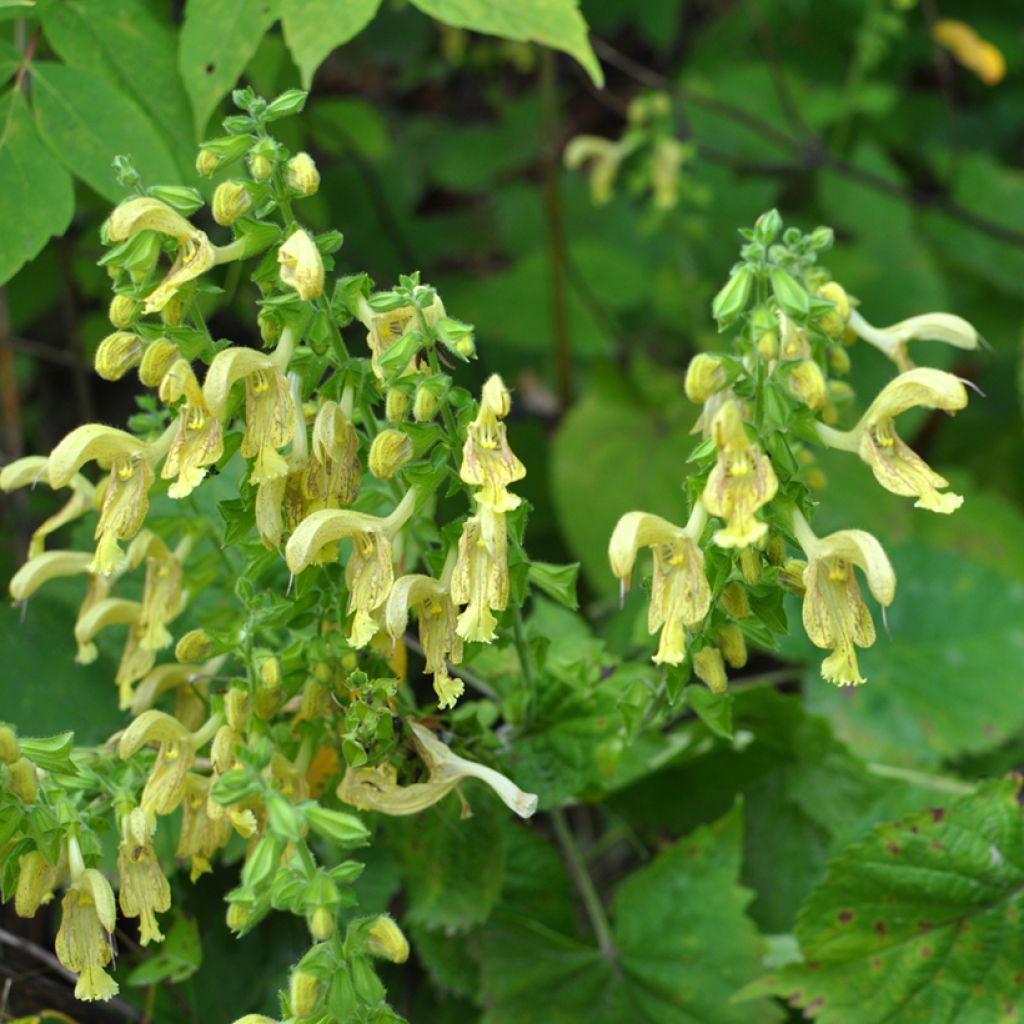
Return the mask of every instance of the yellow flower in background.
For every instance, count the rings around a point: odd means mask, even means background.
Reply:
[[[510,448],[507,438],[507,430],[503,420],[508,416],[511,406],[510,395],[500,376],[495,374],[490,377],[482,389],[479,411],[468,427],[460,472],[462,481],[482,488],[475,496],[479,502],[489,505],[499,512],[506,512],[517,508],[521,499],[507,491],[507,484],[525,478],[526,469]]]
[[[90,572],[93,556],[87,552],[54,550],[43,552],[29,559],[10,580],[9,589],[12,600],[16,603],[21,603],[27,600],[43,585],[52,579]]]
[[[712,470],[703,493],[703,502],[708,513],[726,519],[726,526],[715,533],[714,540],[719,546],[743,548],[762,539],[767,531],[767,525],[756,518],[755,513],[775,496],[779,484],[770,462],[757,445],[749,440],[737,403],[729,399],[717,412],[712,423],[712,432],[718,452],[716,465]]]
[[[72,838],[68,844],[71,881],[63,899],[61,921],[55,944],[56,957],[64,967],[79,975],[75,989],[76,998],[86,1001],[111,999],[118,991],[118,986],[104,969],[112,960],[112,939],[116,918],[114,894],[108,881],[98,870],[85,868],[77,841]]]
[[[569,170],[576,170],[586,163],[590,164],[589,176],[592,202],[596,205],[606,205],[613,197],[614,183],[623,160],[634,147],[628,147],[620,141],[615,141],[599,136],[584,134],[572,138],[565,148],[563,160]]]
[[[954,413],[967,405],[967,392],[962,382],[952,374],[929,368],[917,368],[900,374],[881,391],[855,427],[849,431],[838,431],[821,423],[817,425],[818,434],[827,446],[857,453],[871,468],[877,481],[887,490],[900,496],[917,496],[914,506],[945,514],[953,513],[962,503],[964,498],[951,492],[940,492],[949,482],[930,468],[896,433],[894,418],[908,409],[919,406]]]
[[[122,824],[122,836],[118,854],[119,902],[122,913],[127,917],[139,917],[140,944],[144,946],[151,942],[162,942],[164,937],[159,928],[155,914],[167,911],[171,904],[170,888],[153,846],[152,840],[155,824],[142,809],[137,807],[123,817]]]
[[[495,638],[497,621],[492,612],[504,610],[507,605],[509,584],[508,577],[507,532],[504,512],[498,511],[488,504],[481,503],[478,514],[466,519],[460,539],[457,558],[451,582],[450,593],[455,604],[467,606],[458,616],[456,628],[459,636],[468,641],[489,643]]]
[[[176,855],[179,860],[190,859],[190,880],[194,882],[203,874],[212,871],[210,860],[231,838],[231,823],[227,814],[213,819],[208,813],[209,793],[212,781],[209,777],[190,773],[185,778],[182,818]]]
[[[466,778],[477,778],[486,783],[508,807],[521,817],[528,818],[536,811],[538,797],[518,789],[510,779],[493,769],[456,755],[428,729],[411,719],[406,719],[406,725],[410,732],[417,752],[429,772],[429,781],[404,785],[397,784],[395,768],[388,763],[370,768],[349,768],[337,790],[339,799],[356,807],[397,816],[416,813],[438,802]]]
[[[620,519],[613,532],[609,547],[609,558],[613,573],[620,579],[623,591],[629,589],[636,558],[641,548],[648,547],[652,550],[654,566],[648,616],[648,630],[651,635],[661,631],[658,649],[653,659],[655,663],[678,665],[686,658],[686,627],[698,624],[708,613],[711,603],[711,590],[705,575],[703,553],[698,545],[707,517],[702,505],[698,502],[685,529],[681,528],[660,517],[639,511],[629,512]]]
[[[439,581],[425,575],[406,575],[395,581],[388,599],[385,614],[385,625],[388,633],[396,643],[403,639],[408,623],[409,611],[416,608],[420,641],[423,648],[426,671],[433,675],[433,685],[441,709],[454,707],[464,688],[462,681],[449,675],[447,663],[460,664],[463,653],[463,640],[457,630],[457,611],[444,576],[450,576],[450,568]]]
[[[973,351],[979,347],[979,334],[968,321],[952,314],[932,313],[912,317],[885,328],[875,328],[854,309],[849,315],[849,325],[856,335],[880,350],[894,362],[902,372],[915,368],[907,350],[907,343],[912,340],[931,340],[940,341],[963,350]]]
[[[833,651],[822,663],[821,670],[824,679],[839,686],[858,685],[866,681],[859,673],[855,647],[870,647],[877,638],[872,617],[863,599],[854,569],[860,568],[875,599],[884,606],[891,605],[895,595],[896,578],[890,563],[879,542],[870,534],[861,530],[843,530],[818,539],[798,512],[794,524],[795,533],[807,557],[807,565],[804,574],[803,624],[808,637],[816,646]]]
[[[190,364],[180,357],[172,363],[162,376],[159,386],[161,399],[168,405],[185,398],[178,412],[176,430],[161,472],[161,478],[175,481],[168,487],[168,496],[177,499],[186,497],[203,481],[209,466],[215,464],[223,454],[223,437],[221,421],[212,414]]]
[[[278,249],[278,262],[280,266],[280,277],[283,283],[297,292],[300,299],[307,300],[322,295],[324,282],[324,268],[321,255],[314,241],[308,233],[302,229],[297,229]]]
[[[1002,81],[1005,76],[1006,68],[1005,59],[1001,51],[992,43],[980,37],[974,29],[962,21],[951,19],[940,19],[933,25],[932,34],[934,41],[948,51],[957,62],[972,72],[986,85],[993,86]]]
[[[170,207],[155,198],[144,197],[127,201],[116,208],[106,224],[111,241],[122,242],[142,231],[152,230],[176,239],[178,246],[176,257],[169,272],[157,288],[145,299],[144,313],[159,312],[168,304],[182,286],[212,268],[218,261],[218,253],[205,233],[195,227]]]

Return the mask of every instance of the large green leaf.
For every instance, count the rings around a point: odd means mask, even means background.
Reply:
[[[176,34],[168,22],[156,16],[151,6],[139,0],[52,0],[41,9],[42,21],[47,41],[64,61],[74,66],[102,73],[116,83],[147,111],[182,151],[183,158],[194,142],[191,113],[177,66]]]
[[[810,706],[828,715],[840,736],[865,758],[904,764],[935,765],[942,760],[993,749],[1024,726],[1024,705],[1019,696],[1019,662],[1024,650],[1024,587],[990,568],[958,554],[911,542],[889,551],[898,578],[897,597],[888,614],[891,639],[881,632],[874,646],[860,654],[861,669],[868,682],[852,690],[839,690],[818,678],[817,665],[824,652],[811,649],[800,633],[792,648],[814,662],[805,686]]]
[[[281,18],[286,42],[301,73],[303,86],[309,88],[316,70],[324,59],[336,48],[354,37],[369,23],[379,8],[381,0],[280,0]]]
[[[62,233],[70,222],[74,209],[72,181],[70,177],[54,160],[39,139],[31,116],[20,93],[12,90],[0,102],[0,233],[5,241],[0,247],[0,283],[6,282],[26,263],[39,253],[51,236]]]
[[[742,831],[741,814],[735,809],[717,824],[703,828],[661,853],[651,864],[636,871],[622,884],[613,902],[611,938],[616,952],[614,961],[558,924],[539,921],[504,903],[477,941],[482,972],[485,1024],[531,1024],[540,1018],[547,1024],[624,1024],[752,1024],[779,1019],[778,1009],[769,1001],[737,1007],[729,1003],[736,990],[759,970],[762,950],[757,933],[744,911],[751,895],[738,884]],[[554,891],[566,890],[570,883],[563,874]]]
[[[822,1024],[909,1024],[920,1021],[972,1024],[1017,1020],[1024,1007],[1024,935],[1019,924],[1024,906],[1024,823],[1020,801],[1021,781],[990,781],[946,810],[934,809],[876,829],[872,836],[837,858],[801,910],[797,936],[804,959],[747,987],[748,995],[782,994]]]
[[[586,23],[578,9],[578,0],[413,0],[414,5],[431,16],[449,25],[519,41],[532,41],[566,52],[575,58],[587,71],[594,83],[600,87],[603,83],[603,71],[589,43]]]
[[[279,0],[187,0],[179,47],[179,68],[192,105],[196,130],[200,135],[204,133],[211,114],[221,99],[234,87],[266,32],[278,17]]]
[[[40,134],[63,164],[102,196],[112,201],[122,198],[122,191],[115,178],[112,163],[114,156],[122,154],[130,156],[146,182],[174,185],[180,180],[180,174],[159,131],[134,102],[105,77],[85,69],[49,62],[33,64],[34,106]]]

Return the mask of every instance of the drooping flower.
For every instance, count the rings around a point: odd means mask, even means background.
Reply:
[[[113,210],[106,227],[111,241],[122,242],[142,231],[152,230],[175,239],[178,245],[176,257],[170,270],[158,287],[145,299],[144,313],[159,312],[168,304],[182,286],[212,268],[218,261],[218,253],[207,236],[169,206],[154,198],[143,197],[126,201]]]
[[[171,903],[170,888],[154,849],[152,839],[156,823],[139,806],[123,817],[118,858],[119,888],[119,905],[124,916],[139,918],[140,944],[146,946],[150,941],[161,942],[163,938],[155,914],[167,911]]]
[[[661,631],[658,650],[652,659],[659,664],[679,664],[686,658],[686,627],[696,625],[708,614],[711,602],[711,590],[705,575],[703,553],[698,545],[707,517],[702,505],[698,502],[685,528],[681,528],[660,517],[639,511],[629,512],[620,519],[612,535],[609,547],[609,557],[613,573],[619,578],[624,591],[629,588],[637,554],[642,547],[652,548],[654,564],[648,618],[648,630],[651,635]]]
[[[727,524],[714,535],[714,542],[720,546],[742,548],[759,541],[767,531],[767,525],[756,518],[755,513],[776,495],[778,482],[769,458],[748,437],[737,403],[731,400],[724,403],[716,414],[712,423],[712,432],[717,449],[717,461],[709,477],[703,493],[703,503],[709,513],[725,519]]]
[[[952,374],[929,368],[916,368],[900,374],[883,389],[851,431],[839,431],[822,424],[817,425],[818,434],[828,446],[857,453],[871,468],[877,481],[887,490],[900,496],[917,496],[915,506],[946,514],[953,513],[962,503],[964,498],[951,492],[942,492],[949,482],[929,467],[896,433],[894,418],[906,410],[918,406],[954,413],[967,405],[967,392],[962,382]]]
[[[958,316],[944,313],[930,313],[912,317],[885,328],[876,328],[866,321],[857,310],[851,310],[848,325],[858,336],[880,350],[897,365],[902,372],[915,368],[907,350],[907,342],[917,339],[934,340],[944,342],[959,349],[971,351],[978,349],[979,339],[977,331],[969,322]]]
[[[122,734],[118,746],[118,753],[122,760],[130,758],[146,745],[155,742],[159,744],[157,756],[144,787],[140,802],[143,811],[157,815],[171,814],[181,801],[185,792],[185,781],[194,756],[193,736],[182,723],[172,716],[157,710],[147,710],[137,717]]]
[[[306,513],[325,508],[335,508],[352,504],[358,496],[361,478],[361,465],[358,455],[358,436],[351,422],[351,408],[352,394],[350,390],[340,403],[327,400],[318,412],[313,426],[311,452],[301,477],[301,491]]]
[[[315,561],[324,547],[342,539],[352,539],[352,551],[346,566],[346,581],[349,593],[347,612],[354,615],[348,641],[355,647],[364,647],[378,631],[379,625],[372,614],[386,602],[394,580],[391,545],[394,536],[414,511],[417,492],[410,490],[387,518],[345,509],[325,509],[312,513],[301,522],[288,540],[285,551],[287,564],[291,572],[297,574]]]
[[[112,960],[112,937],[116,919],[114,894],[108,881],[98,870],[85,868],[77,842],[73,837],[68,845],[71,882],[62,901],[62,917],[55,944],[57,958],[63,966],[79,975],[75,989],[76,998],[86,1001],[111,999],[118,991],[118,984],[103,970]]]
[[[808,560],[804,575],[803,623],[809,639],[818,647],[833,651],[821,664],[823,679],[841,686],[861,684],[866,680],[860,675],[855,647],[870,647],[876,638],[874,623],[861,594],[853,567],[861,568],[873,596],[884,606],[891,605],[895,595],[895,575],[882,547],[871,534],[860,530],[842,530],[819,539],[814,535],[799,513],[794,522],[795,532]]]
[[[952,19],[937,19],[932,28],[932,36],[936,43],[948,50],[957,62],[974,73],[983,82],[989,86],[994,86],[1003,80],[1006,70],[1006,62],[1003,54],[996,45],[980,37],[974,29],[963,21]]]
[[[508,546],[505,513],[481,501],[478,512],[464,523],[450,589],[452,600],[458,605],[466,605],[457,618],[457,632],[465,641],[490,643],[495,637],[497,621],[492,612],[504,610],[507,605],[509,588],[508,569]]]
[[[184,779],[184,796],[182,818],[176,857],[181,860],[188,858],[190,862],[190,879],[193,883],[203,874],[211,871],[210,859],[229,841],[231,834],[231,823],[227,814],[214,819],[208,813],[211,778],[190,773]]]
[[[223,454],[223,433],[220,419],[212,414],[190,364],[184,359],[178,358],[164,373],[159,385],[161,399],[169,405],[184,397],[178,412],[177,428],[161,471],[161,478],[175,481],[168,487],[168,496],[177,499],[187,497],[204,479],[208,467],[216,463]]]
[[[339,799],[354,806],[391,815],[403,815],[416,813],[438,802],[466,778],[477,778],[486,783],[508,807],[521,817],[528,818],[536,811],[538,797],[520,790],[508,777],[488,767],[458,756],[428,729],[408,718],[406,723],[411,733],[416,750],[429,772],[428,781],[406,785],[397,784],[395,768],[388,763],[370,768],[349,768],[337,790]]]
[[[433,685],[441,709],[454,707],[464,688],[462,681],[450,675],[447,663],[460,664],[463,652],[463,640],[457,631],[457,610],[452,600],[449,587],[444,577],[450,575],[454,562],[440,580],[424,575],[406,575],[395,581],[388,599],[385,615],[386,628],[393,641],[398,642],[405,635],[410,609],[416,608],[420,642],[423,648],[426,671],[433,675]]]
[[[508,416],[511,405],[510,395],[500,376],[495,374],[490,377],[483,387],[478,414],[467,428],[460,474],[462,481],[481,488],[476,495],[477,500],[501,512],[511,511],[520,505],[520,498],[507,492],[507,484],[525,478],[526,468],[510,449],[504,419]]]
[[[51,865],[39,850],[31,850],[19,857],[18,868],[18,880],[15,895],[15,910],[18,916],[25,918],[33,918],[39,907],[47,904],[53,899],[53,891],[58,882],[60,873],[56,865]]]
[[[324,282],[324,268],[321,255],[314,241],[306,231],[299,228],[278,249],[278,258],[281,280],[285,285],[294,289],[302,301],[322,295]]]

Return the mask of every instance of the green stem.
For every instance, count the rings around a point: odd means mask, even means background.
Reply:
[[[551,811],[551,819],[558,842],[567,863],[568,868],[582,900],[600,949],[603,955],[613,963],[618,956],[611,935],[610,924],[603,905],[566,817],[564,810],[558,808]]]
[[[942,776],[886,764],[872,762],[867,764],[867,768],[870,773],[880,777],[902,781],[937,791],[958,795],[968,795],[975,791],[976,785],[948,776]]]
[[[459,447],[460,443],[457,425],[451,410],[446,392],[441,402],[441,413],[447,435],[448,434],[451,447],[454,451]],[[440,376],[442,372],[436,351],[436,345],[431,345],[428,349],[428,360],[432,373],[436,376]]]

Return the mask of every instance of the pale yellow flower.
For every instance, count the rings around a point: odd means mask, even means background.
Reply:
[[[509,447],[506,427],[503,421],[509,414],[511,403],[510,395],[499,375],[492,375],[483,387],[478,413],[468,426],[460,473],[462,481],[482,488],[475,496],[479,502],[489,505],[499,512],[506,512],[517,508],[521,499],[507,491],[507,484],[525,478],[526,469]]]
[[[930,313],[912,317],[885,328],[876,328],[869,323],[854,309],[849,316],[849,327],[861,338],[880,350],[904,372],[915,367],[907,351],[907,342],[917,339],[934,340],[943,342],[959,349],[971,351],[978,349],[979,339],[977,331],[969,322],[958,316],[944,313]]]
[[[188,729],[172,716],[158,710],[147,710],[132,721],[119,740],[118,753],[123,760],[131,757],[149,743],[158,743],[158,753],[143,790],[140,802],[143,811],[158,815],[167,815],[173,812],[185,795],[185,781],[194,756],[193,738]]]
[[[204,479],[208,467],[216,463],[223,454],[223,437],[221,421],[212,414],[190,364],[185,359],[176,359],[163,374],[160,384],[160,396],[165,403],[171,404],[181,398],[185,398],[178,413],[176,430],[161,472],[161,478],[175,481],[168,487],[168,496],[177,499],[187,497]]]
[[[153,846],[152,837],[156,823],[139,807],[126,814],[122,822],[122,835],[118,857],[119,889],[119,905],[124,916],[139,918],[140,944],[144,946],[151,942],[164,941],[155,914],[169,910],[171,903],[170,888]]]
[[[283,283],[297,292],[300,299],[307,300],[322,295],[324,283],[324,268],[321,255],[315,243],[308,233],[302,229],[297,229],[278,249],[278,260],[280,267],[280,276]]]
[[[464,524],[458,547],[458,555],[451,582],[450,593],[455,604],[466,606],[457,619],[457,632],[465,641],[490,643],[495,637],[497,621],[492,612],[504,610],[507,605],[509,588],[508,569],[508,546],[505,513],[481,501],[477,515],[468,518]]]

